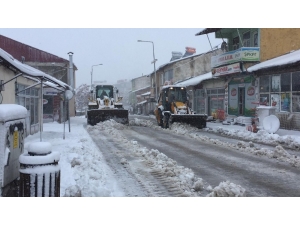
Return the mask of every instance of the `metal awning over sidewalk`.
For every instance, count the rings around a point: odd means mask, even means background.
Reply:
[[[40,81],[38,82],[43,82],[43,85],[59,88],[61,88],[64,90],[69,90],[73,91],[73,88],[65,83],[39,70],[25,64],[24,64],[17,60],[8,53],[2,49],[0,47],[0,64],[16,72],[16,73],[20,72],[16,76],[11,79],[10,81],[20,76],[23,76],[27,78],[32,78],[32,80],[38,79]]]

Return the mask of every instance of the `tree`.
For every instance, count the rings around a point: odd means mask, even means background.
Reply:
[[[83,84],[78,87],[78,88],[75,89],[76,94],[75,95],[76,111],[79,112],[85,112],[88,106],[89,97],[90,93],[90,85],[85,84]]]

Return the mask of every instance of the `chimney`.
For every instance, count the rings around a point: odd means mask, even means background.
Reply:
[[[183,57],[183,58],[189,56],[190,56],[196,53],[196,48],[190,47],[186,47],[186,51]]]

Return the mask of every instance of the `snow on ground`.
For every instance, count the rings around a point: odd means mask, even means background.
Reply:
[[[65,139],[63,139],[63,124],[59,124],[55,122],[43,124],[42,141],[51,143],[53,150],[60,152],[60,159],[59,164],[61,167],[61,196],[64,197],[74,196],[91,197],[97,196],[102,197],[121,197],[125,195],[118,185],[118,182],[104,160],[103,156],[83,126],[86,122],[85,117],[74,117],[71,122],[71,133],[66,126]],[[135,156],[142,157],[156,168],[157,171],[163,172],[177,185],[186,191],[184,196],[197,196],[197,192],[201,192],[204,188],[212,192],[209,196],[243,196],[245,191],[244,188],[226,181],[220,183],[220,187],[204,187],[203,182],[201,178],[196,178],[192,170],[177,165],[177,163],[156,149],[148,149],[140,145],[135,141],[128,140],[122,136],[122,129],[127,129],[127,127],[112,120],[86,127],[94,135],[98,135],[103,132],[116,142],[121,142],[124,147],[132,152]],[[150,126],[156,129],[162,129],[156,125],[154,125],[149,121],[136,119],[130,122],[141,126]],[[25,140],[25,151],[30,143],[40,141],[40,133],[28,136]],[[178,125],[173,128],[182,133],[187,132],[185,125]],[[121,160],[122,165],[127,162]],[[195,129],[190,127],[189,131]]]
[[[58,151],[60,154],[60,159],[59,164],[61,168],[61,187],[60,192],[62,197],[67,196],[89,197],[100,196],[104,197],[119,196],[123,196],[122,190],[120,190],[114,177],[110,170],[106,164],[101,153],[83,126],[85,118],[78,117],[72,118],[71,127],[71,132],[68,132],[68,128],[66,124],[65,140],[63,137],[63,125],[56,122],[43,124],[42,141],[51,143],[52,147],[52,151]],[[25,153],[28,145],[33,142],[40,142],[40,133],[28,136],[25,140]]]
[[[264,130],[260,130],[256,133],[251,132],[246,130],[245,126],[235,125],[223,125],[220,123],[213,123],[207,122],[207,128],[204,128],[203,131],[215,133],[227,136],[241,139],[237,144],[229,143],[213,138],[213,139],[205,135],[198,133],[199,129],[191,126],[187,124],[178,123],[174,123],[170,125],[170,129],[164,129],[168,132],[182,134],[186,135],[192,138],[222,146],[227,147],[241,151],[247,152],[252,154],[260,156],[264,156],[289,163],[292,166],[300,168],[300,158],[295,155],[289,154],[281,145],[285,145],[292,149],[296,150],[300,150],[300,132],[292,130],[282,130],[280,129],[276,132],[279,134],[270,134]],[[151,127],[155,129],[162,129],[148,120],[140,119],[136,118],[131,121],[131,125],[146,126]],[[274,145],[274,151],[266,148],[259,148],[254,145],[254,141],[259,143],[270,144]]]
[[[121,143],[128,150],[126,151],[131,151],[134,155],[143,157],[143,159],[154,167],[156,172],[164,173],[172,182],[176,186],[181,188],[185,190],[184,196],[197,196],[197,192],[203,190],[204,188],[209,191],[212,190],[210,186],[205,188],[203,183],[202,178],[196,178],[192,170],[178,165],[175,161],[169,158],[164,154],[160,152],[156,149],[148,149],[139,145],[136,141],[131,141],[122,136],[122,132],[119,130],[127,129],[127,127],[122,124],[117,123],[113,120],[109,120],[98,124],[94,126],[88,126],[88,130],[94,135],[99,135],[100,132],[104,133],[114,138],[115,141]],[[208,196],[244,196],[246,190],[238,185],[234,185],[232,189],[232,185],[229,181],[220,185],[224,186],[227,185],[227,189],[222,189],[222,193],[214,195],[212,194]],[[131,125],[135,124],[135,125],[155,127],[150,121],[136,119],[131,121]],[[219,188],[213,190],[214,192],[218,192]]]
[[[42,141],[51,143],[53,150],[60,152],[61,180],[61,197],[76,196],[89,197],[98,196],[102,197],[107,196],[122,197],[124,193],[118,185],[118,182],[109,168],[106,163],[101,152],[91,138],[83,126],[86,122],[85,117],[74,117],[71,122],[71,132],[68,132],[68,127],[65,128],[65,139],[63,139],[63,124],[59,124],[55,122],[43,124]],[[171,159],[156,149],[148,149],[140,145],[135,141],[128,140],[122,136],[122,129],[128,129],[124,125],[117,123],[113,120],[100,123],[95,126],[87,126],[87,129],[95,135],[99,135],[102,131],[116,142],[120,142],[135,155],[142,158],[155,166],[157,171],[163,171],[176,184],[186,190],[186,196],[197,196],[197,192],[205,189],[211,192],[208,196],[243,196],[244,188],[226,181],[221,182],[218,187],[204,187],[203,182],[201,178],[196,178],[194,174],[190,169],[179,166]],[[216,139],[212,139],[205,135],[199,134],[198,129],[185,124],[173,123],[169,129],[165,129],[166,132],[174,132],[180,134],[184,134],[197,139],[215,144],[233,148],[239,151],[246,151],[261,157],[267,157],[285,161],[296,167],[300,167],[300,159],[288,153],[283,147],[278,144],[273,150],[255,147],[252,141],[259,141],[263,143],[274,143],[283,142],[291,146],[299,146],[300,142],[296,132],[292,135],[287,135],[269,134],[262,130],[257,133],[246,131],[245,127],[229,125],[222,125],[215,123],[207,123],[207,128],[203,129],[208,132],[220,133],[224,135],[239,137],[244,139],[235,144],[229,143]],[[130,125],[146,126],[155,129],[163,129],[148,120],[140,119],[130,120]],[[25,151],[30,143],[40,141],[40,133],[28,136],[25,140]],[[122,164],[127,163],[121,161]]]
[[[51,207],[37,207],[36,202],[29,202],[29,206],[40,216],[46,211],[51,212],[55,208],[56,214],[61,216],[61,221],[68,223],[83,223],[87,221],[95,221],[107,223],[114,221],[122,222],[126,221],[135,224],[160,221],[168,223],[172,221],[180,224],[204,219],[208,222],[217,214],[220,222],[227,218],[230,222],[245,222],[245,216],[249,222],[248,212],[254,207],[256,211],[267,213],[282,212],[278,207],[278,199],[273,203],[270,197],[266,203],[263,197],[261,202],[256,198],[242,198],[244,202],[208,201],[201,198],[201,202],[195,202],[195,198],[184,198],[184,201],[177,198],[158,198],[162,201],[155,198],[132,198],[131,202],[117,201],[112,200],[120,198],[101,198],[100,202],[92,200],[84,201],[79,200],[64,202],[52,202]],[[71,118],[71,132],[68,132],[67,124],[64,138],[64,125],[55,122],[43,124],[42,142],[49,142],[52,146],[52,151],[60,152],[61,182],[61,196],[104,197],[122,197],[124,194],[110,169],[107,165],[101,153],[83,126],[87,122],[84,117]],[[134,154],[141,156],[155,164],[157,170],[165,169],[172,180],[186,186],[188,196],[194,196],[192,189],[199,192],[204,188],[211,192],[206,196],[243,196],[244,188],[225,180],[215,187],[204,187],[202,178],[196,178],[190,169],[177,166],[176,162],[154,149],[145,149],[136,142],[122,138],[121,131],[125,127],[110,121],[110,127],[100,124],[95,127],[88,127],[93,132],[104,132],[111,135],[115,141],[123,142],[131,149]],[[290,156],[279,144],[273,152],[262,149],[255,149],[250,142],[239,141],[239,146],[234,146],[238,150],[248,151],[259,156],[266,156],[286,159]],[[218,124],[208,123],[206,130],[210,132],[222,132],[226,134],[235,134],[249,137],[263,135],[253,133],[245,135],[244,127],[224,126]],[[206,136],[197,134],[197,129],[186,125],[178,124],[172,124],[170,132],[184,133],[191,137],[220,144],[217,140],[213,140]],[[263,141],[283,139],[287,142],[291,141],[297,145],[299,131],[289,136],[279,130],[277,135],[267,135],[263,138],[256,137]],[[149,126],[155,129],[163,129],[149,121],[136,119],[134,121],[130,121],[132,125]],[[25,140],[25,152],[31,142],[40,142],[40,133],[28,136]],[[25,209],[21,222],[26,224],[28,214]],[[288,213],[297,215],[296,211],[297,207],[291,208]],[[270,222],[274,219],[269,217],[260,219],[260,221]],[[280,218],[276,217],[276,221],[286,222],[287,217]],[[287,202],[280,198],[280,204],[292,204]],[[155,220],[151,219],[153,215],[149,212],[155,210]],[[10,199],[10,204],[20,204],[19,202],[15,202]],[[140,220],[141,216],[150,220]],[[13,215],[10,209],[7,213]],[[232,213],[237,214],[233,219]],[[192,203],[186,199],[193,199]],[[119,163],[126,163],[126,160],[122,161]]]

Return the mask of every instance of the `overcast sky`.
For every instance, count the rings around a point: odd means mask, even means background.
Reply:
[[[91,80],[91,71],[92,65],[103,64],[103,65],[93,67],[93,81],[105,80],[114,83],[122,79],[130,79],[149,74],[153,72],[155,66],[151,63],[153,60],[153,47],[152,43],[146,42],[137,42],[137,40],[153,41],[157,68],[161,65],[169,62],[172,56],[172,51],[178,51],[184,54],[186,47],[192,47],[196,48],[196,54],[206,52],[211,50],[210,41],[213,47],[221,43],[222,40],[214,38],[214,34],[209,34],[210,43],[206,35],[196,36],[194,35],[204,28],[185,28],[181,29],[177,28],[102,28],[60,28],[56,29],[48,28],[43,29],[31,28],[26,29],[22,28],[7,29],[1,28],[0,34],[39,49],[69,60],[68,52],[74,52],[73,61],[78,69],[76,72],[76,87],[83,83],[90,84]]]

